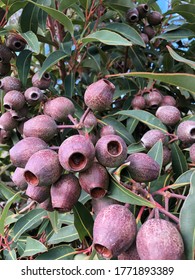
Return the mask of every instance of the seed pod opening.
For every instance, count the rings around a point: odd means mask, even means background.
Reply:
[[[195,121],[189,120],[188,120],[180,123],[177,128],[177,132],[176,132],[179,139],[181,141],[186,144],[191,144],[195,143]]]
[[[133,23],[138,22],[139,18],[139,13],[137,9],[135,8],[131,9],[129,9],[126,14],[126,19],[129,23]]]
[[[25,100],[26,100],[28,104],[35,105],[41,101],[42,101],[43,97],[43,93],[39,88],[35,87],[31,87],[27,89],[26,90],[24,93]]]
[[[5,43],[7,47],[11,50],[15,52],[19,52],[23,50],[25,47],[27,43],[19,34],[15,33],[11,33],[11,35],[10,33],[6,39],[6,42]]]
[[[4,97],[3,101],[3,105],[6,110],[13,110],[18,111],[23,108],[23,107],[25,104],[25,100],[24,95],[19,91],[14,90],[7,92]]]
[[[51,77],[49,73],[47,72],[44,73],[41,78],[39,78],[39,74],[38,72],[34,74],[32,78],[32,81],[33,87],[37,87],[43,90],[48,89],[51,83]]]
[[[7,111],[8,112],[3,113],[0,118],[0,129],[7,130],[5,131],[9,131],[17,127],[18,123],[14,118],[13,120],[11,113]]]

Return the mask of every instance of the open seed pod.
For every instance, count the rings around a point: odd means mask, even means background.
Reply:
[[[37,87],[43,90],[48,89],[51,83],[51,77],[49,73],[47,72],[44,73],[41,78],[39,78],[39,74],[38,72],[34,74],[32,78],[32,81],[33,87]]]
[[[24,95],[19,91],[14,90],[7,92],[4,97],[3,101],[3,105],[6,110],[12,110],[19,111],[25,104],[25,100]]]
[[[42,101],[43,97],[44,96],[42,91],[37,87],[31,87],[25,90],[27,91],[24,92],[24,96],[27,103],[31,105],[35,105]]]
[[[23,50],[25,47],[27,43],[25,39],[20,35],[16,33],[10,33],[7,37],[5,43],[7,47],[11,50],[15,52],[19,52]]]
[[[13,119],[11,113],[7,111],[8,112],[3,113],[0,118],[0,129],[7,130],[5,131],[10,131],[17,127],[18,123],[16,119],[15,121],[14,117]]]
[[[177,128],[177,132],[176,133],[180,141],[181,141],[186,144],[191,144],[195,143],[195,121],[189,120],[187,120],[180,123]]]

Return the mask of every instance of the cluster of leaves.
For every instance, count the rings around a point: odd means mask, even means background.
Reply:
[[[194,113],[195,80],[194,71],[195,65],[194,59],[195,43],[193,39],[195,32],[195,4],[181,1],[170,1],[170,7],[164,15],[164,19],[154,38],[146,46],[140,34],[137,25],[129,25],[126,21],[126,11],[142,3],[148,3],[150,9],[162,12],[156,1],[104,0],[71,0],[67,1],[35,0],[18,1],[14,0],[2,0],[1,5],[6,11],[6,18],[0,30],[1,42],[10,31],[19,33],[27,42],[27,48],[16,55],[16,59],[12,65],[12,74],[20,79],[24,88],[29,85],[33,73],[39,71],[40,78],[45,71],[49,71],[52,77],[52,84],[49,89],[50,95],[61,95],[69,98],[74,102],[76,109],[75,117],[79,119],[86,109],[83,100],[83,95],[86,87],[95,81],[103,77],[109,78],[116,86],[113,104],[111,109],[96,115],[100,126],[107,124],[112,125],[127,144],[129,154],[145,150],[139,141],[145,130],[156,128],[167,133],[167,127],[148,110],[131,110],[131,100],[140,89],[149,88],[155,81],[155,86],[165,95],[171,95],[177,99],[178,107],[182,113],[182,120],[187,119],[195,120]],[[11,143],[1,145],[0,152],[1,157],[0,168],[1,179],[0,184],[0,259],[72,259],[79,253],[83,252],[87,253],[85,259],[93,259],[97,257],[94,251],[89,250],[93,237],[93,225],[94,217],[91,207],[91,197],[83,191],[78,202],[70,213],[49,212],[38,207],[31,209],[27,207],[29,203],[26,196],[13,185],[10,178],[14,169],[9,160],[9,148],[19,140],[17,131],[13,131]],[[161,172],[158,179],[152,182],[147,186],[150,193],[167,190],[177,195],[186,196],[185,202],[177,197],[169,200],[169,213],[172,218],[179,219],[181,231],[185,242],[186,258],[194,259],[195,199],[194,195],[195,183],[194,165],[189,161],[189,148],[183,148],[179,141],[171,142],[172,162],[166,168],[162,168],[162,143],[158,142],[148,153],[161,165]],[[123,186],[119,180],[128,181],[130,176],[124,172],[125,166],[121,166],[118,170],[109,170],[111,178],[108,196],[121,202],[130,204],[139,225],[143,222],[153,208],[159,205],[163,208],[166,200],[164,196],[160,197],[155,204],[146,197],[138,195]],[[1,102],[4,95],[1,91]],[[1,114],[4,110],[1,105]]]

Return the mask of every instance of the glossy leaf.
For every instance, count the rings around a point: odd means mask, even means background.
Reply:
[[[92,240],[93,230],[93,219],[89,211],[88,210],[82,203],[78,202],[77,202],[75,206],[73,207],[74,217],[74,225],[78,232],[80,241],[84,241],[82,240],[87,236],[89,236]]]
[[[39,241],[33,238],[29,237],[27,237],[26,241],[26,245],[23,253],[21,257],[33,256],[33,255],[47,251],[47,247],[43,245],[44,244]]]
[[[3,251],[4,259],[7,260],[17,260],[17,257],[15,249],[8,249],[10,250],[6,249],[4,250]]]
[[[63,10],[64,10],[70,7],[79,0],[70,0],[68,1],[61,1],[59,6],[59,10],[63,12]]]
[[[49,239],[48,242],[47,240],[48,245],[54,244],[58,244],[62,242],[71,242],[76,240],[79,239],[79,236],[77,231],[74,225],[68,225],[70,226],[65,226],[61,228],[58,232],[53,234]]]
[[[33,4],[32,3],[28,3],[24,8],[22,11],[21,17],[20,18],[20,22],[21,28],[24,33],[30,30],[31,31],[35,33],[37,33],[38,27],[38,16],[39,8]]]
[[[195,172],[193,172],[190,182],[190,190],[188,195],[182,207],[180,214],[180,227],[185,247],[185,252],[186,258],[190,260],[194,260],[195,256],[194,257],[195,243],[195,202],[194,204],[195,198]]]
[[[58,220],[59,214],[56,210],[51,212],[48,211],[47,214],[48,212],[48,217],[51,223],[53,229],[56,234],[58,231]]]
[[[174,174],[174,178],[176,179],[182,174],[188,170],[188,165],[185,157],[183,153],[177,143],[172,143],[171,146],[172,165],[172,166]]]
[[[97,42],[97,41],[107,45],[111,45],[120,46],[118,45],[125,46],[132,46],[132,43],[117,33],[112,31],[106,30],[100,30],[102,31],[97,31],[93,33],[90,34],[82,39],[82,42],[85,44],[93,42]]]
[[[169,32],[163,33],[159,35],[154,37],[151,41],[154,41],[159,38],[169,41],[182,40],[180,39],[189,38],[193,38],[195,34],[192,30],[188,29],[180,28],[181,29],[174,30]]]
[[[35,260],[72,260],[74,257],[75,253],[74,249],[70,246],[66,245],[61,245],[52,248],[48,250],[48,252],[41,254],[37,257],[36,258]]]
[[[190,185],[190,179],[192,174],[195,170],[195,169],[191,169],[189,170],[188,170],[180,175],[172,185],[171,184],[171,189],[175,189],[189,185]]]
[[[16,222],[13,228],[13,234],[14,232],[13,241],[15,241],[16,242],[21,235],[25,232],[26,232],[34,225],[38,222],[42,222],[43,218],[45,217],[47,213],[45,210],[41,209],[35,209],[33,210],[32,210],[26,214]]]
[[[75,84],[75,77],[74,73],[70,73],[70,74],[66,76],[64,83],[65,89],[65,94],[66,96],[71,98],[74,92]]]
[[[142,152],[146,150],[144,146],[140,143],[134,143],[128,146],[128,154],[134,154],[132,153]]]
[[[116,181],[113,176],[110,181],[109,189],[109,193],[108,195],[109,197],[121,202],[125,203],[129,203],[133,205],[147,206],[151,208],[155,207],[154,206],[150,201],[138,195],[126,188],[117,181]]]
[[[39,78],[41,78],[44,73],[45,72],[51,67],[57,63],[59,61],[65,58],[68,55],[65,52],[58,50],[56,51],[55,51],[48,56],[43,63],[43,64],[40,70],[39,71]]]
[[[27,43],[32,51],[33,52],[38,54],[40,51],[40,44],[36,35],[32,31],[28,31],[24,33],[21,33],[21,35],[27,42]]]
[[[122,115],[133,118],[140,121],[141,122],[148,126],[149,128],[154,129],[158,129],[164,132],[165,134],[167,131],[167,129],[163,123],[156,117],[153,114],[143,110],[123,110],[116,113],[117,114]]]
[[[180,4],[182,5],[178,5],[170,12],[175,13],[177,13],[184,17],[185,19],[191,23],[194,23],[195,21],[195,5],[193,4],[182,4],[184,5]]]
[[[159,164],[160,168],[159,175],[160,175],[162,167],[163,159],[163,145],[161,140],[159,141],[148,151],[148,155],[152,158]]]
[[[179,55],[169,46],[167,46],[167,48],[171,56],[176,60],[180,62],[186,63],[188,65],[194,69],[195,69],[195,61],[192,61],[183,57]]]
[[[29,50],[23,50],[19,55],[17,58],[16,63],[16,67],[17,65],[19,79],[21,80],[23,86],[25,87],[27,82],[27,79],[30,69],[32,54],[33,53]]]

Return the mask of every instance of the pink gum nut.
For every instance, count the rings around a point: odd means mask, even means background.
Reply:
[[[26,190],[26,192],[25,192],[28,197],[35,201],[39,203],[41,203],[47,199],[49,196],[50,198],[50,187],[46,186],[34,186],[29,184]]]
[[[17,111],[21,109],[25,104],[25,100],[24,95],[19,91],[13,90],[8,92],[7,92],[4,97],[3,101],[3,105],[6,110],[13,110]]]

